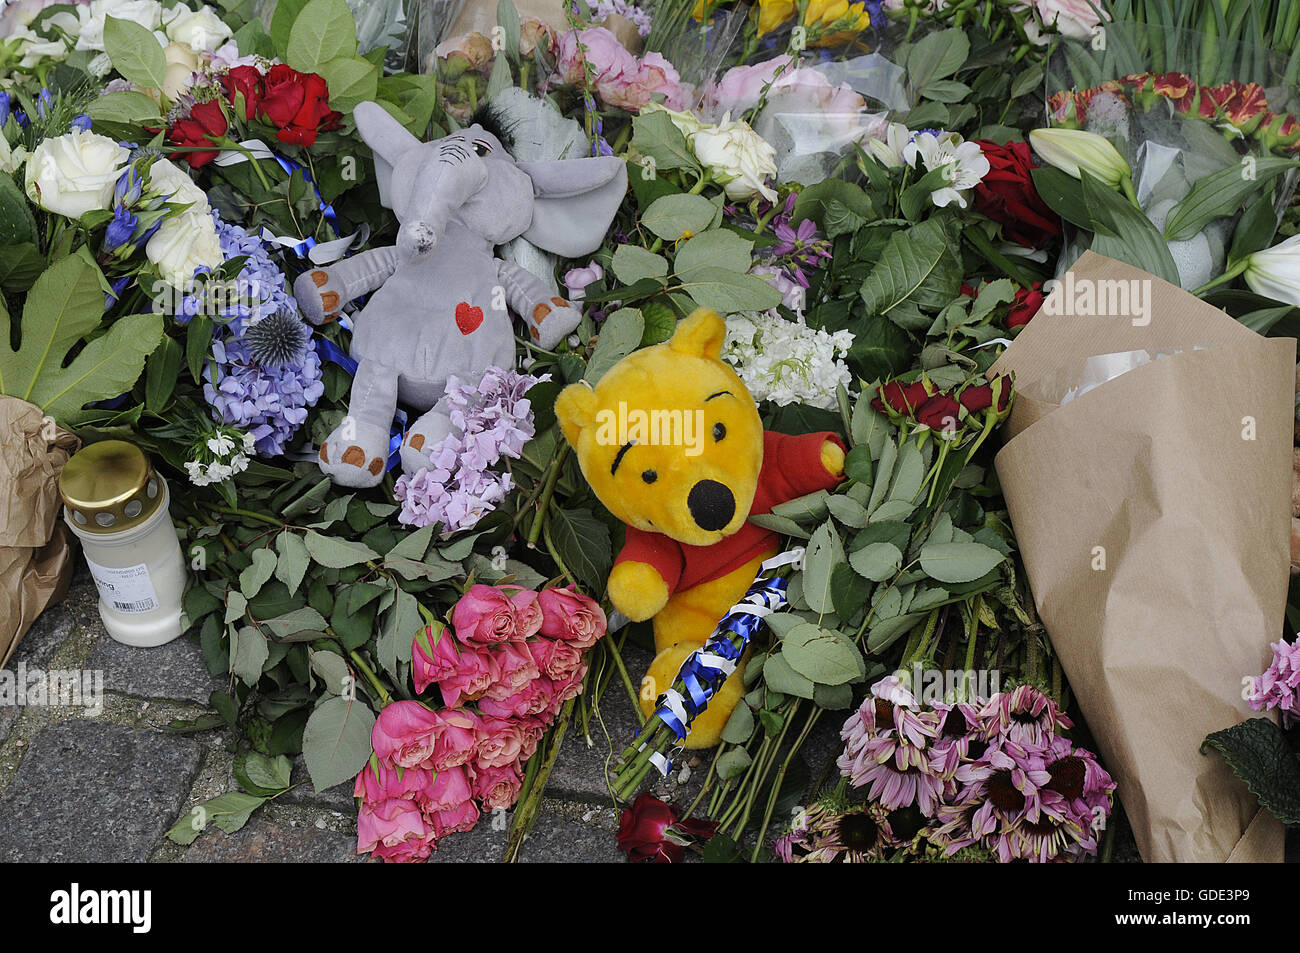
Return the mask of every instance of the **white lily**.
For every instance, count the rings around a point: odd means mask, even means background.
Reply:
[[[1258,251],[1248,256],[1243,276],[1246,283],[1254,292],[1284,303],[1300,306],[1300,235],[1295,235],[1270,248]]]
[[[1083,170],[1114,188],[1119,188],[1137,204],[1131,179],[1131,169],[1128,163],[1109,140],[1099,135],[1081,130],[1052,128],[1032,130],[1029,134],[1029,141],[1033,149],[1045,163],[1077,179],[1081,179]]]

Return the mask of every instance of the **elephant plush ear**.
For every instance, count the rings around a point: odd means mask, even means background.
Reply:
[[[535,197],[532,222],[522,237],[541,248],[567,258],[579,257],[596,250],[600,245],[626,193],[627,174],[625,161],[614,156],[532,162],[517,162],[517,166],[532,179]]]
[[[393,169],[402,155],[423,143],[409,132],[379,104],[374,102],[361,102],[354,108],[354,119],[360,135],[373,151],[381,202],[385,207],[392,208],[395,197],[391,194]]]

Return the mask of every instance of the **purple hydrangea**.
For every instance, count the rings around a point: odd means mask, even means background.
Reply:
[[[492,470],[502,457],[519,458],[525,445],[535,433],[530,402],[524,395],[533,385],[550,377],[538,378],[493,366],[488,368],[478,385],[464,384],[452,376],[445,390],[453,432],[428,450],[429,464],[411,475],[402,475],[395,484],[395,495],[402,505],[398,520],[414,527],[440,523],[445,534],[470,529],[497,505],[513,487],[512,475]]]
[[[1288,729],[1300,723],[1300,637],[1292,645],[1281,639],[1271,645],[1274,658],[1268,669],[1261,675],[1253,679],[1248,700],[1253,710],[1280,709],[1283,726]]]
[[[238,427],[253,436],[258,454],[268,457],[282,454],[289,439],[306,420],[308,408],[313,407],[323,394],[321,361],[315,350],[308,347],[300,359],[275,367],[261,365],[251,354],[243,333],[265,316],[284,310],[297,313],[297,303],[287,289],[284,275],[270,258],[262,242],[239,227],[225,223],[212,212],[225,259],[248,256],[236,280],[239,294],[222,297],[222,310],[215,328],[210,357],[204,368],[204,394],[217,421]],[[198,311],[199,300],[186,298],[175,319],[184,323]]]

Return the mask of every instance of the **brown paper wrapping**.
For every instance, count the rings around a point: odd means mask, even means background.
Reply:
[[[1146,862],[1282,861],[1283,830],[1217,755],[1199,753],[1205,735],[1257,715],[1242,698],[1242,679],[1267,668],[1270,644],[1282,631],[1289,576],[1290,464],[1294,410],[1295,340],[1263,338],[1187,292],[1128,265],[1088,252],[1073,267],[1074,280],[1151,280],[1150,323],[1136,327],[1132,314],[1063,315],[1064,283],[994,365],[995,372],[1013,372],[1018,395],[1008,427],[1009,438],[995,462],[1037,607],[1132,825],[1139,850]],[[1088,356],[1145,348],[1154,359],[1060,405]]]
[[[58,476],[71,454],[80,446],[75,436],[54,426],[52,440],[47,440],[46,418],[38,407],[16,398],[0,395],[0,666],[5,665],[32,622],[46,607],[64,597],[75,564],[69,535],[60,519],[61,503],[58,493]]]

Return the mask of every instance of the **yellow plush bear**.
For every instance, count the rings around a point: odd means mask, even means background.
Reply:
[[[754,399],[734,371],[719,358],[727,328],[717,313],[701,308],[679,323],[670,341],[636,351],[612,367],[593,388],[584,382],[564,388],[556,402],[556,414],[585,476],[602,503],[627,525],[626,543],[609,577],[608,592],[614,607],[636,622],[653,618],[657,652],[641,691],[642,709],[649,714],[659,693],[670,687],[683,660],[710,636],[719,620],[742,598],[765,560],[777,552],[778,536],[746,520],[780,503],[836,484],[843,478],[844,444],[831,432],[791,436],[764,431]],[[692,725],[686,748],[713,747],[743,690],[743,661]]]

